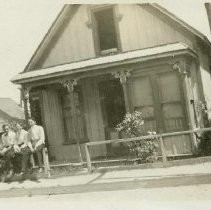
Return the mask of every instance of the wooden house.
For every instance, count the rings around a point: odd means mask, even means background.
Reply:
[[[115,130],[115,126],[121,121],[126,112],[141,111],[144,117],[143,135],[149,130],[161,133],[189,130],[203,125],[203,107],[209,107],[211,103],[210,50],[211,44],[204,35],[157,4],[100,5],[82,5],[65,5],[47,33],[23,72],[13,78],[12,82],[22,86],[26,117],[34,113],[40,123],[45,127],[51,159],[77,161],[84,158],[84,142],[121,138],[120,134]],[[164,138],[164,145],[168,156],[190,155],[194,153],[195,143],[194,137],[189,135]],[[93,157],[104,157],[109,154],[111,147],[97,146],[90,151]]]

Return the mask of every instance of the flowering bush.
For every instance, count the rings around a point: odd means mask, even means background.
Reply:
[[[145,162],[153,162],[158,159],[157,158],[157,152],[158,144],[155,137],[153,135],[157,134],[154,132],[148,131],[148,135],[152,136],[152,138],[145,140],[141,140],[129,142],[127,144],[128,147],[130,152],[136,155],[136,158],[138,158],[140,163]],[[141,128],[144,124],[144,121],[141,112],[136,111],[133,113],[127,113],[124,118],[123,121],[116,126],[117,131],[125,133],[128,137],[132,138],[133,137],[138,137],[142,135]]]

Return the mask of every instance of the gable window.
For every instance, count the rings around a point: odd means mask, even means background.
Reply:
[[[116,28],[115,21],[114,12],[114,8],[112,7],[107,7],[105,8],[101,8],[97,10],[93,11],[94,20],[95,28],[95,43],[97,40],[97,47],[100,55],[105,55],[117,52],[118,50],[118,44]]]

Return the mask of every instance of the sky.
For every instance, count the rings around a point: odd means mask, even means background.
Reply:
[[[46,33],[50,26],[65,3],[94,3],[94,0],[78,1],[48,0],[0,0],[0,97],[10,97],[19,103],[20,99],[20,94],[18,88],[18,86],[11,83],[10,79],[23,70]],[[184,20],[192,26],[200,31],[211,39],[210,31],[206,14],[204,3],[209,1],[197,0],[184,0],[180,1],[170,0],[155,0],[158,3],[180,18]],[[100,3],[113,3],[120,2],[118,3],[152,2],[156,2],[154,1],[133,1],[129,0],[115,1],[116,0],[108,1],[101,0]]]

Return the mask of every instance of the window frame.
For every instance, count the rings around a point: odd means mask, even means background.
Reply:
[[[103,6],[98,6],[90,7],[90,14],[92,25],[92,29],[93,35],[94,45],[96,56],[103,56],[103,54],[102,52],[107,51],[105,50],[101,50],[100,47],[100,43],[97,26],[95,15],[94,13],[95,13],[108,9],[112,9],[114,22],[114,28],[116,37],[117,47],[117,51],[114,53],[118,53],[122,51],[121,43],[120,39],[120,35],[119,24],[118,25],[119,19],[117,13],[116,5],[101,5]],[[108,55],[113,52],[109,52],[105,54],[104,55]],[[109,49],[107,50],[109,51]]]
[[[164,74],[169,73],[169,69],[154,69],[147,72],[138,72],[138,73],[131,76],[131,78],[129,78],[129,88],[131,95],[131,105],[132,111],[135,107],[134,105],[133,82],[133,78],[144,77],[149,77],[151,82],[153,92],[154,110],[154,118],[156,122],[156,126],[157,130],[159,133],[163,133],[167,132],[166,127],[164,124],[164,118],[163,113],[161,109],[162,101],[161,103],[160,95],[159,91],[160,91],[157,80],[158,76]],[[181,75],[177,75],[179,82],[179,86],[181,97],[180,103],[182,107],[182,110],[184,114],[183,122],[184,124],[184,129],[182,130],[187,130],[189,125],[188,120],[188,116],[187,112],[188,112],[187,108],[185,104],[185,98]],[[179,130],[175,130],[173,131],[167,131],[170,132],[175,132]],[[175,102],[173,103],[177,103],[179,102]]]

